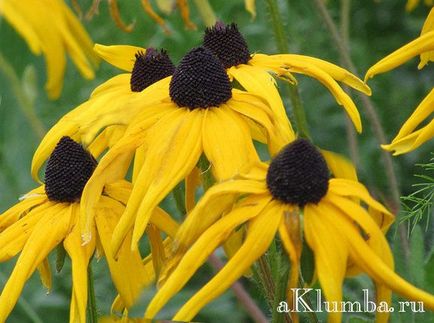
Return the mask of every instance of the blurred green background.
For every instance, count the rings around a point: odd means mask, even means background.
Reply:
[[[381,58],[417,36],[429,11],[427,7],[421,5],[410,14],[404,11],[406,0],[369,1],[351,1],[349,33],[351,56],[358,70],[358,76],[362,78],[368,68]],[[45,67],[43,58],[33,56],[25,43],[5,20],[0,20],[0,51],[23,83],[27,94],[34,98],[33,104],[36,114],[47,129],[64,114],[85,100],[96,86],[120,72],[103,61],[93,81],[83,80],[73,65],[68,63],[62,95],[57,101],[49,101],[44,91]],[[190,1],[191,17],[198,27],[197,31],[186,30],[177,10],[165,19],[172,33],[168,36],[143,11],[139,0],[118,2],[124,22],[136,21],[134,31],[127,34],[116,27],[109,14],[107,1],[101,1],[98,15],[82,22],[94,41],[103,44],[128,44],[146,47],[165,48],[176,64],[191,47],[200,46],[204,25],[192,1]],[[32,180],[29,172],[32,155],[41,138],[33,131],[21,110],[10,79],[0,72],[0,211],[4,211],[17,202],[18,197],[37,185]],[[417,70],[417,60],[415,59],[395,70],[378,76],[369,82],[373,92],[372,99],[388,139],[392,139],[411,112],[434,85],[433,66],[428,66],[421,71]],[[278,2],[291,52],[317,57],[340,65],[339,54],[315,6],[313,1],[282,0]],[[350,156],[344,113],[327,90],[318,81],[298,75],[299,88],[313,139],[318,146]],[[39,283],[39,278],[35,274],[25,288],[20,302],[7,322],[61,322],[66,322],[68,318],[70,290],[70,268],[68,262],[62,272],[54,275],[53,289],[48,296]],[[431,209],[414,229],[410,238],[410,255],[403,256],[395,226],[391,230],[388,237],[396,257],[397,273],[434,294],[433,222],[426,222],[434,215]],[[256,1],[257,16],[254,20],[245,9],[243,0],[229,1],[209,0],[217,17],[226,22],[236,22],[247,40],[251,52],[278,53],[266,1]],[[357,137],[359,178],[375,196],[387,205],[391,200],[379,146],[359,99],[353,95],[362,117],[364,128],[363,134]],[[422,181],[413,175],[425,172],[415,164],[429,162],[433,146],[431,141],[412,153],[393,158],[401,195],[408,195],[416,190],[412,185]],[[249,322],[249,318],[230,291],[202,311],[196,320],[210,322]],[[115,292],[107,275],[104,259],[94,265],[97,300],[101,313],[108,313]],[[193,281],[166,310],[162,315],[167,318],[190,295],[209,278],[213,270],[205,266]],[[350,300],[360,298],[361,289],[372,285],[368,278],[362,276],[348,281],[345,293]],[[424,314],[394,313],[392,322],[434,322],[433,312]],[[326,6],[338,27],[341,22],[341,1],[329,0]],[[267,307],[254,284],[245,280],[246,286],[267,314]],[[0,264],[0,287],[12,269],[12,263]],[[140,315],[153,292],[147,290],[133,314]],[[344,319],[354,322],[370,322],[373,317],[368,314],[348,316]],[[84,12],[90,7],[90,1],[80,0],[79,4]],[[174,200],[170,195],[164,202],[168,208],[173,208]],[[289,99],[285,98],[286,105],[290,108]]]

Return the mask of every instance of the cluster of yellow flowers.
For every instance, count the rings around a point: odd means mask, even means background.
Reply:
[[[424,302],[427,308],[434,309],[434,296],[411,285],[395,273],[392,253],[384,235],[395,218],[384,206],[374,199],[358,180],[355,170],[349,161],[335,153],[318,149],[308,139],[298,138],[289,121],[276,85],[276,78],[296,83],[293,73],[307,75],[321,82],[345,110],[358,132],[363,131],[359,113],[351,97],[343,91],[338,81],[369,96],[370,88],[360,79],[339,66],[313,57],[291,54],[266,55],[250,53],[246,42],[236,25],[219,22],[205,31],[202,44],[188,52],[176,67],[164,50],[121,45],[113,46],[95,45],[94,50],[101,58],[126,72],[115,76],[95,89],[88,100],[62,117],[44,137],[34,155],[31,172],[33,177],[40,182],[39,171],[47,161],[44,184],[23,196],[19,203],[0,215],[0,261],[6,261],[20,253],[15,267],[0,296],[0,321],[5,321],[15,305],[27,279],[37,268],[46,287],[51,288],[51,273],[47,255],[61,243],[71,259],[73,284],[70,315],[70,322],[85,322],[88,292],[87,269],[93,255],[106,258],[113,282],[119,294],[112,308],[127,313],[145,287],[157,282],[158,290],[144,313],[145,318],[152,319],[187,282],[214,251],[231,240],[227,264],[177,311],[173,321],[191,321],[204,306],[224,292],[263,255],[278,234],[291,264],[291,271],[287,286],[289,303],[292,289],[299,285],[301,244],[304,238],[314,254],[316,276],[329,302],[341,302],[344,277],[364,272],[374,279],[377,293],[376,301],[390,304],[392,290],[407,298]],[[54,51],[48,46],[58,46],[69,52],[85,76],[92,76],[87,62],[93,55],[90,50],[76,52],[72,35],[65,35],[55,44],[48,40],[45,27],[33,29],[32,18],[16,15],[10,22],[16,24],[34,52],[44,51],[48,61]],[[415,55],[421,54],[421,67],[434,58],[434,8],[430,14],[419,38],[375,64],[366,74],[366,78],[392,69]],[[408,152],[434,136],[434,122],[415,130],[433,111],[434,91],[431,92],[405,124],[393,142],[384,148],[400,153]],[[158,206],[182,180],[185,184],[186,217],[180,223]],[[66,20],[59,18],[59,30],[66,33],[63,23],[77,24],[61,1],[43,0],[49,5],[58,5]],[[61,75],[52,75],[49,68],[48,89],[52,96],[57,96],[61,86]],[[266,144],[272,158],[270,162],[261,162],[253,141]],[[206,177],[212,177],[214,183],[197,202],[196,191]],[[20,2],[0,1],[1,10],[7,18]],[[139,244],[145,234],[152,251],[145,258],[140,252]],[[329,313],[329,322],[341,322],[342,312]],[[378,312],[378,322],[387,322],[389,312]],[[78,26],[76,37],[89,42]],[[132,181],[126,181],[130,169]]]

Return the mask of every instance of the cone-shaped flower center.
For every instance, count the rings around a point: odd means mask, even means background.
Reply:
[[[135,92],[139,92],[156,82],[164,78],[173,74],[175,67],[164,49],[159,51],[153,48],[148,48],[145,53],[143,52],[139,52],[135,54],[136,59],[134,65],[131,75],[130,81],[131,91]]]
[[[236,24],[234,23],[227,25],[219,21],[212,27],[205,30],[203,42],[203,46],[209,49],[217,56],[224,66],[226,68],[227,68],[241,64],[246,64],[250,59],[250,53],[246,41],[239,31]]]
[[[93,156],[80,145],[70,138],[65,136],[59,141],[48,160],[45,173],[45,190],[49,200],[59,202],[73,202],[78,201],[87,182],[91,176],[97,164]]]
[[[309,203],[318,203],[326,194],[328,189],[329,175],[329,171],[326,162],[321,154],[308,140],[302,139],[297,139],[282,149],[279,153],[272,161],[269,167],[266,179],[268,189],[274,198],[283,202],[303,206]]]
[[[169,93],[172,101],[181,107],[187,107],[191,109],[200,108],[217,107],[229,100],[232,96],[231,87],[229,79],[224,68],[215,55],[209,50],[203,47],[199,47],[192,50],[185,55],[175,70],[170,85]]]

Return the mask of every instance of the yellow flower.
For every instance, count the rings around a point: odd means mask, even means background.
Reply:
[[[96,162],[93,156],[70,138],[64,137],[59,142],[51,155],[46,167],[45,184],[31,191],[21,198],[21,202],[9,209],[0,216],[0,261],[7,261],[21,252],[14,268],[0,296],[0,322],[5,321],[17,301],[26,281],[38,267],[44,284],[49,290],[51,286],[51,272],[48,260],[48,254],[61,243],[71,259],[72,267],[72,288],[70,322],[86,322],[87,286],[87,269],[91,258],[97,247],[100,255],[105,254],[113,282],[125,306],[130,307],[139,295],[144,285],[148,284],[149,266],[144,266],[139,251],[131,251],[128,243],[121,247],[116,260],[112,257],[110,242],[112,233],[119,220],[131,191],[131,184],[125,181],[121,181],[107,185],[104,189],[104,194],[96,205],[94,221],[91,229],[95,236],[86,246],[82,246],[79,224],[79,201],[85,184],[96,166]],[[151,221],[154,226],[173,236],[178,226],[162,209],[155,209]],[[127,240],[132,239],[130,234]]]
[[[42,53],[45,57],[47,68],[47,81],[45,87],[50,98],[55,99],[59,97],[62,89],[64,73],[66,65],[66,53],[68,53],[74,63],[84,78],[89,79],[94,78],[93,66],[98,62],[92,48],[92,41],[78,20],[62,0],[25,0],[21,1],[9,0],[0,0],[0,13],[25,40],[31,50],[36,56]]]
[[[406,11],[413,11],[419,4],[420,0],[408,0],[405,7]],[[434,1],[432,0],[424,0],[425,5],[428,6],[432,6],[434,5]]]
[[[181,308],[172,319],[176,321],[190,321],[207,304],[220,295],[245,273],[252,264],[267,251],[277,232],[291,261],[291,273],[287,289],[297,287],[300,249],[297,227],[300,226],[299,214],[302,209],[302,227],[306,241],[314,253],[316,274],[328,302],[342,302],[342,285],[346,274],[354,274],[354,270],[347,270],[349,264],[368,274],[375,282],[377,289],[377,303],[384,302],[390,305],[392,290],[408,298],[425,302],[425,307],[434,308],[434,296],[416,288],[393,272],[393,257],[382,230],[387,230],[394,217],[379,203],[372,198],[364,186],[356,181],[340,178],[329,179],[329,173],[325,160],[311,143],[303,139],[298,139],[284,148],[272,161],[270,165],[261,164],[239,177],[216,185],[209,190],[180,227],[174,242],[182,256],[178,265],[158,291],[146,310],[145,318],[152,319],[175,293],[182,288],[213,251],[236,229],[246,224],[246,236],[242,245],[221,270]],[[329,322],[341,322],[342,312],[329,313]],[[387,322],[388,313],[377,313],[378,322]],[[339,174],[339,163],[335,160],[333,164],[336,169],[331,171]],[[236,207],[232,203],[234,197],[240,198]],[[360,202],[367,206],[371,212],[367,211]]]
[[[186,54],[175,71],[167,90],[167,95],[160,103],[144,104],[140,96],[130,100],[127,105],[141,107],[141,111],[130,125],[122,139],[110,149],[101,161],[85,188],[81,205],[83,214],[86,221],[82,224],[84,241],[90,238],[89,224],[92,220],[92,210],[105,183],[118,179],[118,168],[125,169],[137,150],[141,152],[140,157],[136,155],[133,176],[134,188],[125,212],[113,236],[113,245],[114,251],[120,246],[127,233],[134,227],[132,247],[135,248],[146,227],[153,210],[172,189],[192,172],[202,153],[208,158],[214,175],[218,181],[232,177],[246,164],[259,160],[251,137],[259,136],[275,149],[284,143],[293,139],[293,135],[277,133],[274,126],[276,118],[270,108],[262,98],[244,91],[233,89],[222,65],[209,49],[198,47]]]
[[[386,72],[406,62],[415,56],[420,55],[420,62],[418,66],[419,69],[423,68],[430,61],[434,61],[434,8],[432,8],[426,20],[422,29],[421,36],[390,54],[369,68],[364,79],[366,80],[378,74]],[[393,139],[391,144],[381,146],[388,151],[393,151],[395,155],[406,153],[417,148],[425,142],[434,137],[434,120],[430,120],[428,124],[418,129],[416,129],[424,120],[430,117],[434,110],[434,89],[427,96],[419,105],[401,128],[397,136]]]
[[[276,88],[274,79],[270,76],[269,72],[291,82],[295,82],[294,77],[289,73],[297,73],[307,75],[316,79],[326,86],[336,99],[337,103],[344,107],[357,130],[361,133],[362,127],[358,111],[353,101],[343,90],[336,81],[340,81],[349,86],[368,95],[372,94],[369,87],[354,75],[344,69],[323,60],[303,55],[287,54],[272,55],[258,54],[250,54],[246,41],[235,24],[226,25],[218,21],[215,26],[206,30],[203,41],[204,47],[209,48],[221,61],[227,70],[228,75],[240,83],[243,88],[250,92],[259,94],[267,99],[273,111],[278,117],[285,114],[283,104]],[[289,125],[279,124],[282,129],[290,132]]]
[[[141,93],[140,97],[144,103],[158,102],[162,98],[167,96],[167,86],[170,81],[170,76],[173,72],[175,67],[164,50],[158,51],[152,48],[145,49],[140,47],[123,45],[117,46],[105,46],[97,44],[94,49],[102,58],[111,64],[127,72],[115,76],[95,89],[88,100],[62,117],[49,131],[42,140],[33,157],[32,166],[32,177],[38,181],[38,172],[59,140],[64,136],[68,136],[81,143],[85,146],[89,146],[97,157],[107,148],[111,147],[124,133],[127,126],[140,110],[140,107],[132,106],[127,103],[129,99]],[[164,80],[156,85],[155,82],[162,79]]]

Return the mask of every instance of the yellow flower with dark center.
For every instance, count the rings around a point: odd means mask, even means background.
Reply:
[[[416,288],[393,272],[393,257],[382,230],[387,230],[394,217],[378,202],[371,197],[365,187],[356,181],[340,178],[329,178],[329,173],[325,160],[318,150],[307,140],[299,139],[284,147],[269,165],[261,164],[239,177],[216,185],[208,190],[180,227],[174,242],[182,256],[180,262],[160,288],[146,310],[145,319],[154,318],[160,310],[188,281],[214,250],[237,228],[246,224],[246,236],[242,245],[222,269],[179,310],[172,319],[176,321],[190,321],[207,304],[220,295],[245,273],[252,264],[265,253],[278,232],[283,245],[291,260],[291,272],[287,290],[297,287],[301,241],[299,234],[301,210],[303,215],[302,228],[307,243],[314,252],[316,275],[328,302],[337,302],[337,309],[341,308],[343,282],[346,275],[361,271],[367,273],[375,282],[377,290],[376,301],[390,304],[392,290],[410,299],[423,301],[427,308],[434,309],[434,296]],[[341,322],[342,312],[329,313],[329,322]],[[377,321],[386,323],[389,314],[377,312]],[[233,197],[240,197],[237,205],[232,207]],[[339,173],[339,165],[335,164],[335,173]],[[362,205],[369,207],[367,211]]]
[[[128,105],[128,100],[140,94],[141,100],[145,103],[157,102],[167,96],[167,87],[175,67],[164,50],[158,51],[152,48],[145,49],[140,47],[130,46],[105,46],[96,44],[95,49],[101,57],[113,65],[128,72],[117,75],[96,88],[88,100],[62,117],[49,131],[42,140],[34,155],[32,163],[32,176],[38,181],[38,172],[59,140],[64,136],[68,136],[81,143],[85,146],[90,146],[96,158],[106,149],[114,145],[124,133],[127,126],[140,110],[140,107]],[[155,84],[159,80],[163,81]]]
[[[131,251],[128,243],[121,247],[116,261],[112,256],[110,243],[112,232],[125,208],[131,189],[131,184],[125,181],[121,181],[107,185],[104,189],[104,194],[96,205],[94,221],[92,225],[93,238],[86,246],[82,246],[79,224],[79,203],[83,188],[97,165],[92,155],[81,146],[70,138],[64,137],[59,142],[52,153],[47,164],[45,179],[45,184],[31,191],[22,197],[21,201],[0,216],[0,261],[7,261],[21,252],[14,268],[0,296],[0,321],[5,321],[16,303],[26,281],[36,269],[39,269],[43,283],[49,290],[51,286],[51,273],[48,257],[49,253],[61,243],[71,259],[72,267],[72,288],[70,322],[86,322],[87,286],[87,267],[97,247],[99,256],[105,254],[113,283],[126,307],[132,306],[144,285],[148,284],[149,266],[143,265],[139,251]],[[155,209],[151,219],[152,225],[173,236],[178,226],[162,209]],[[130,234],[126,241],[131,239]]]
[[[425,125],[421,127],[418,126],[431,116],[434,111],[434,88],[419,105],[403,125],[397,135],[390,144],[381,146],[386,150],[392,151],[397,155],[409,152],[417,148],[425,142],[428,141],[434,137],[434,120],[432,119]],[[422,29],[421,36],[395,51],[370,67],[366,74],[365,79],[366,80],[378,74],[386,72],[391,70],[406,62],[415,56],[420,55],[420,62],[418,66],[419,69],[423,68],[430,61],[434,61],[434,7],[430,12],[426,20]]]
[[[127,233],[133,229],[133,248],[135,248],[146,227],[153,210],[174,187],[191,173],[203,152],[210,162],[213,173],[218,182],[236,175],[247,164],[258,161],[258,156],[252,141],[252,136],[259,135],[272,147],[279,147],[285,142],[293,140],[288,134],[279,133],[275,128],[276,118],[271,109],[261,97],[232,88],[224,68],[211,51],[203,47],[198,47],[186,54],[175,71],[167,90],[168,96],[158,104],[146,105],[138,98],[128,101],[130,106],[139,106],[143,109],[136,117],[121,140],[108,151],[85,188],[81,205],[83,214],[86,220],[83,224],[84,241],[90,238],[89,224],[92,220],[92,211],[105,183],[118,179],[118,168],[124,169],[126,164],[138,150],[143,152],[134,166],[133,182],[134,188],[125,212],[113,236],[113,245],[114,251],[120,246]]]
[[[44,54],[47,67],[47,81],[45,87],[50,98],[55,99],[59,97],[63,86],[63,81],[66,64],[66,54],[68,54],[84,78],[89,79],[94,78],[93,65],[96,65],[98,61],[92,49],[93,44],[90,38],[79,21],[62,0],[25,0],[21,1],[7,0],[0,0],[0,13],[25,40],[33,54],[37,55]]]
[[[362,129],[361,120],[357,109],[353,101],[343,90],[336,81],[340,81],[349,86],[368,95],[372,94],[369,87],[358,78],[346,70],[326,61],[312,57],[302,55],[288,54],[269,55],[261,54],[250,54],[246,41],[235,24],[226,25],[218,21],[215,26],[206,30],[204,36],[203,45],[215,53],[227,70],[228,75],[240,83],[243,88],[250,92],[259,94],[267,99],[274,113],[279,116],[285,115],[285,111],[280,97],[276,88],[274,79],[270,76],[269,72],[292,83],[296,81],[290,73],[297,73],[307,75],[316,79],[326,86],[333,95],[338,103],[345,109],[359,133]],[[284,130],[289,125],[278,124]]]

